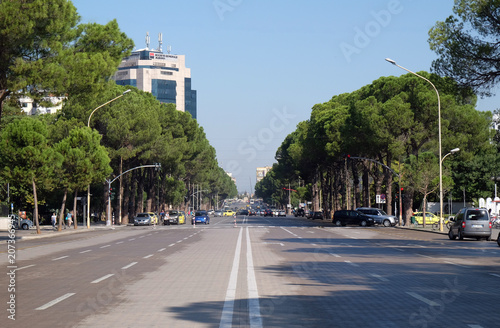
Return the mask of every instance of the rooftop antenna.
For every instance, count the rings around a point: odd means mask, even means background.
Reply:
[[[145,40],[146,42],[146,49],[149,50],[149,46],[150,42],[149,31],[148,33],[147,31]]]
[[[171,45],[167,46],[167,53],[170,54],[171,52]]]
[[[160,33],[158,34],[159,46],[158,51],[161,52],[162,52],[162,33]]]

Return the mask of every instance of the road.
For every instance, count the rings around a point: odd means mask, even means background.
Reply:
[[[211,224],[193,226],[123,227],[112,230],[101,230],[49,238],[16,241],[16,269],[9,268],[6,242],[1,244],[0,263],[4,272],[0,277],[2,304],[8,309],[11,294],[15,294],[15,321],[8,319],[9,312],[3,310],[1,327],[422,327],[498,327],[500,316],[494,309],[500,301],[500,249],[495,242],[468,240],[451,242],[446,235],[398,228],[372,227],[333,227],[331,223],[295,218],[238,217],[235,224],[233,217],[212,218]],[[8,285],[15,286],[15,293],[8,292]]]

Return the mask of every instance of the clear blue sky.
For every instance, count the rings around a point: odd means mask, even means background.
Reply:
[[[212,146],[216,149],[219,165],[236,177],[239,192],[254,191],[257,166],[272,166],[276,150],[287,135],[295,130],[298,123],[308,119],[313,105],[328,101],[332,96],[356,90],[382,76],[399,75],[407,73],[383,60],[388,56],[412,71],[430,71],[431,61],[437,57],[428,47],[428,31],[439,20],[443,20],[452,14],[453,0],[315,0],[307,1],[273,0],[162,0],[137,1],[121,0],[75,0],[74,2],[82,21],[104,24],[115,18],[122,31],[134,40],[136,49],[144,48],[146,32],[150,34],[151,48],[158,47],[158,33],[163,33],[163,50],[170,44],[173,54],[186,55],[186,66],[191,68],[192,84],[198,95],[198,120]],[[498,97],[479,100],[478,109],[494,111],[498,107]]]

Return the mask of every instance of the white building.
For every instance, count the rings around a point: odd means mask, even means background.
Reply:
[[[38,104],[34,103],[33,99],[28,97],[24,96],[18,99],[22,109],[27,115],[48,114],[55,114],[57,111],[62,109],[62,105],[65,97],[48,96],[43,98],[43,102],[54,104],[50,107],[45,107]]]
[[[146,48],[134,51],[130,56],[123,59],[118,69],[113,78],[118,85],[128,85],[136,87],[141,90],[152,93],[161,103],[175,103],[177,110],[190,113],[194,119],[197,115],[197,96],[196,91],[191,88],[191,74],[190,69],[185,66],[185,55],[164,54],[161,49],[161,34],[160,36],[160,45],[159,49],[153,50],[149,50],[149,36],[146,37]]]

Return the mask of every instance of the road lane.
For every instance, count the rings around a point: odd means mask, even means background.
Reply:
[[[500,318],[494,311],[484,315],[483,303],[496,304],[500,301],[500,264],[496,242],[450,241],[447,236],[393,228],[325,227],[323,222],[312,222],[294,218],[238,218],[236,229],[232,218],[213,218],[211,225],[174,227],[170,229],[125,230],[104,236],[54,245],[68,245],[67,250],[50,250],[50,245],[42,246],[47,254],[18,262],[20,310],[18,325],[44,327],[122,327],[126,326],[171,327],[219,327],[224,316],[235,327],[292,327],[447,327],[453,319],[456,327],[494,327]],[[223,316],[227,295],[234,292],[232,313]],[[466,317],[455,318],[456,311],[468,313]]]

